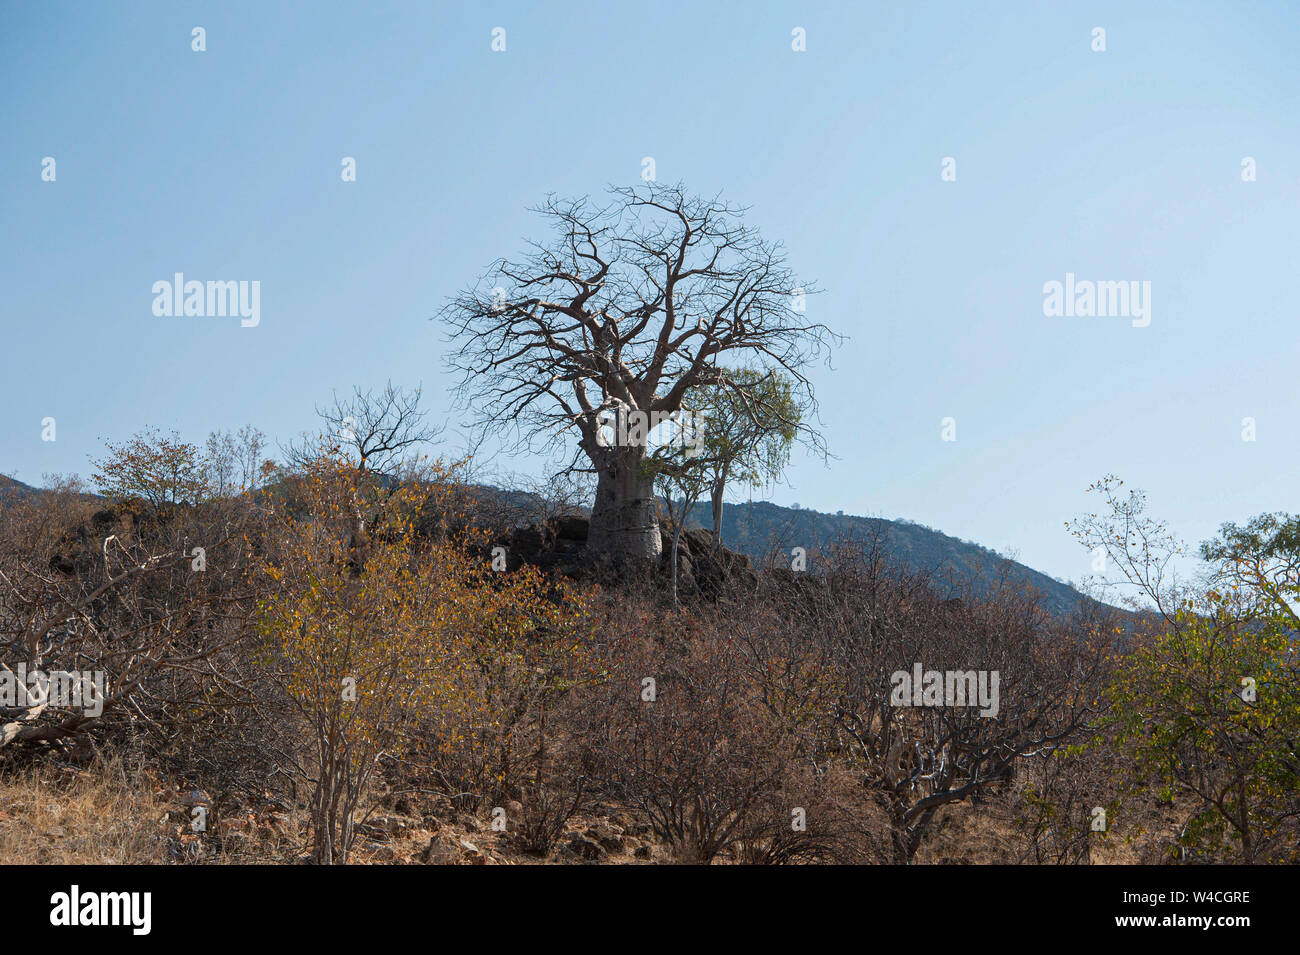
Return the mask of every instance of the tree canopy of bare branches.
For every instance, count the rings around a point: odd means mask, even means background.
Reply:
[[[355,388],[351,397],[334,396],[332,404],[315,409],[325,428],[319,439],[309,439],[283,451],[290,466],[299,466],[314,459],[322,443],[334,445],[351,460],[358,471],[386,475],[401,468],[418,447],[436,442],[442,429],[426,422],[427,410],[421,408],[422,388],[403,389],[389,382],[380,390]]]
[[[696,198],[681,187],[653,184],[609,189],[610,202],[549,197],[537,211],[554,227],[551,243],[535,242],[523,259],[497,261],[477,285],[455,296],[441,314],[457,347],[448,358],[450,369],[461,376],[459,396],[475,427],[529,449],[539,441],[553,450],[577,439],[568,467],[594,470],[598,479],[589,543],[594,552],[655,558],[662,550],[654,503],[652,476],[643,472],[648,431],[681,408],[688,390],[706,385],[752,390],[752,381],[731,380],[721,362],[726,359],[784,372],[811,402],[810,366],[840,338],[826,326],[807,319],[805,300],[814,290],[796,278],[780,245],[765,240],[745,219],[747,210],[716,198]]]

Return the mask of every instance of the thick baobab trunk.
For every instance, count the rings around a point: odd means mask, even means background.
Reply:
[[[657,507],[653,487],[653,477],[642,473],[643,449],[637,448],[609,449],[598,464],[598,479],[595,502],[591,514],[588,541],[588,552],[623,558],[659,559],[663,548],[657,516]]]

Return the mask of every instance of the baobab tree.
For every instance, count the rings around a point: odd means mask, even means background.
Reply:
[[[596,488],[588,542],[590,551],[621,557],[657,558],[662,550],[654,492],[654,469],[646,466],[648,432],[680,411],[689,389],[713,386],[753,393],[753,382],[730,376],[723,362],[784,371],[815,410],[808,368],[840,338],[824,325],[807,321],[804,303],[813,290],[788,268],[783,250],[744,221],[748,209],[687,194],[681,186],[611,187],[609,203],[550,197],[536,210],[554,229],[550,242],[534,242],[522,260],[498,260],[475,286],[458,294],[441,313],[456,347],[448,357],[449,368],[462,376],[458,395],[474,426],[524,451],[541,444],[555,450],[577,440],[565,470],[595,472]]]

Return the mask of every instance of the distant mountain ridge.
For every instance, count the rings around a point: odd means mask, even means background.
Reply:
[[[0,474],[0,499],[11,496],[18,497],[24,497],[33,494],[40,493],[41,489],[36,488],[3,474]]]
[[[981,580],[997,580],[1005,573],[1010,579],[1029,584],[1042,593],[1046,608],[1054,614],[1068,615],[1092,599],[1065,583],[985,547],[909,521],[826,513],[801,508],[783,507],[767,502],[724,504],[722,527],[723,544],[756,560],[766,557],[773,540],[786,551],[798,545],[812,551],[842,539],[863,540],[881,532],[886,555],[908,570],[933,573],[939,582],[959,589],[969,582],[978,593]],[[698,503],[688,516],[686,525],[712,528],[712,517],[708,503]]]

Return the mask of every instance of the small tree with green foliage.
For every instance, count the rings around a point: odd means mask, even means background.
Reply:
[[[1224,524],[1218,537],[1202,545],[1201,557],[1210,563],[1208,581],[1196,588],[1178,580],[1175,561],[1185,550],[1164,523],[1147,516],[1145,496],[1139,491],[1122,494],[1123,481],[1109,475],[1089,488],[1105,497],[1109,513],[1089,515],[1072,524],[1079,541],[1105,557],[1160,614],[1150,634],[1119,659],[1118,675],[1109,690],[1110,718],[1107,726],[1133,759],[1128,788],[1142,792],[1153,786],[1166,801],[1190,796],[1195,803],[1179,838],[1181,848],[1212,856],[1234,855],[1244,862],[1296,861],[1300,856],[1300,650],[1296,641],[1300,522],[1285,515],[1264,515],[1243,526]]]
[[[1292,635],[1275,620],[1261,622],[1242,617],[1225,597],[1212,592],[1201,607],[1189,605],[1179,617],[1179,625],[1157,635],[1151,644],[1129,655],[1109,693],[1116,736],[1134,758],[1131,786],[1144,790],[1153,787],[1167,802],[1191,795],[1196,803],[1179,839],[1182,849],[1212,856],[1231,855],[1246,863],[1293,862],[1300,858],[1300,762],[1296,754],[1300,731],[1300,659]]]
[[[704,492],[709,493],[715,545],[721,545],[723,501],[727,487],[735,483],[756,488],[779,479],[789,461],[794,442],[803,436],[820,448],[819,438],[803,424],[808,407],[800,398],[790,377],[779,372],[745,367],[737,369],[721,369],[720,384],[693,389],[684,399],[683,408],[695,416],[702,434],[704,450],[696,465]]]

